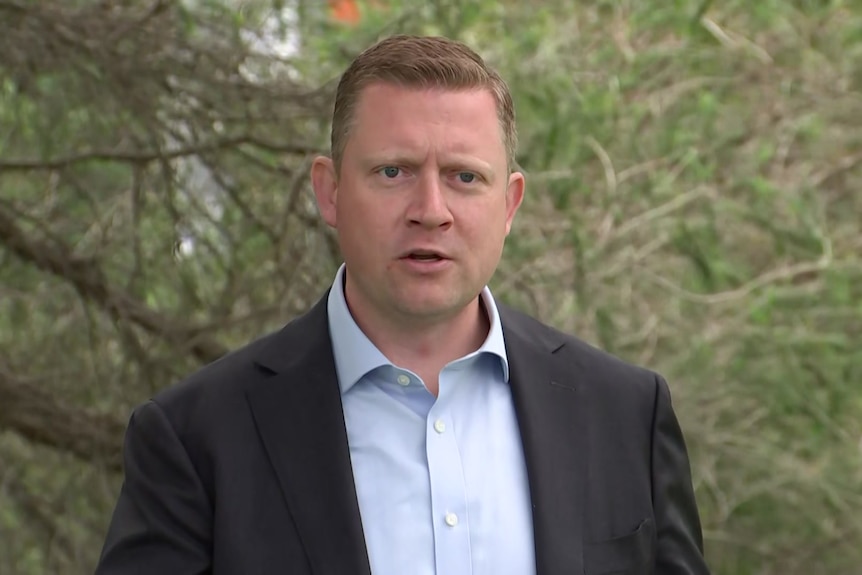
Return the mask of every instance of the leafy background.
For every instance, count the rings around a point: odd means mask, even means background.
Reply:
[[[442,34],[468,41],[505,75],[514,93],[522,136],[518,161],[528,177],[528,195],[492,287],[499,298],[629,360],[650,366],[668,377],[689,445],[710,565],[716,575],[862,574],[862,4],[853,0],[804,0],[432,1],[186,1],[0,0],[0,574],[92,573],[120,483],[122,433],[132,406],[222,353],[281,325],[316,301],[340,262],[333,238],[317,217],[306,177],[310,158],[326,149],[334,83],[352,57],[375,39],[397,32]]]

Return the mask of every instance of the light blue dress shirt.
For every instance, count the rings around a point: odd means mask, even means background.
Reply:
[[[344,264],[338,271],[328,298],[328,318],[360,512],[372,575],[530,575],[536,572],[530,495],[520,435],[508,380],[508,364],[499,314],[489,288],[482,290],[481,299],[490,317],[490,332],[479,350],[448,364],[440,373],[438,398],[433,397],[417,374],[392,364],[363,333],[353,319],[345,300],[343,288]]]

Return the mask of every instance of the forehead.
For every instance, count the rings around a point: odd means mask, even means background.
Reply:
[[[431,145],[452,148],[467,152],[484,150],[485,154],[496,152],[506,153],[495,99],[489,89],[482,88],[453,90],[442,88],[416,88],[381,82],[377,82],[364,87],[358,97],[351,128],[348,143],[360,144],[363,148],[379,146],[423,147]]]

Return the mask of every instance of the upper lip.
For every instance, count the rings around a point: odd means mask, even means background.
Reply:
[[[407,250],[401,253],[400,258],[406,258],[412,255],[434,255],[443,259],[451,259],[445,252],[432,248],[412,248],[414,249]]]

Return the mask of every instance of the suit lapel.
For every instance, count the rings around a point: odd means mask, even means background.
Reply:
[[[585,381],[578,365],[565,362],[553,353],[562,347],[564,341],[562,337],[527,317],[500,306],[501,317],[510,369],[510,381],[524,449],[532,503],[537,571],[537,575],[558,575],[583,572],[582,524],[588,441],[587,432],[585,394],[581,382]]]
[[[250,387],[246,394],[260,435],[302,539],[315,575],[357,574],[371,575],[353,478],[340,395],[331,348],[324,296],[314,308],[281,331],[261,354],[257,364],[271,376]],[[530,318],[499,305],[506,344],[512,390],[525,454],[533,512],[537,575],[551,575],[582,572],[582,522],[588,445],[584,381],[580,365],[564,362],[553,354],[563,346],[563,339]]]
[[[369,575],[370,570],[355,490],[340,395],[331,348],[324,297],[313,309],[282,330],[258,359],[259,366],[270,373],[270,377],[249,388],[247,395],[259,433],[280,484],[290,512],[295,522],[315,575],[335,575],[345,573]]]

